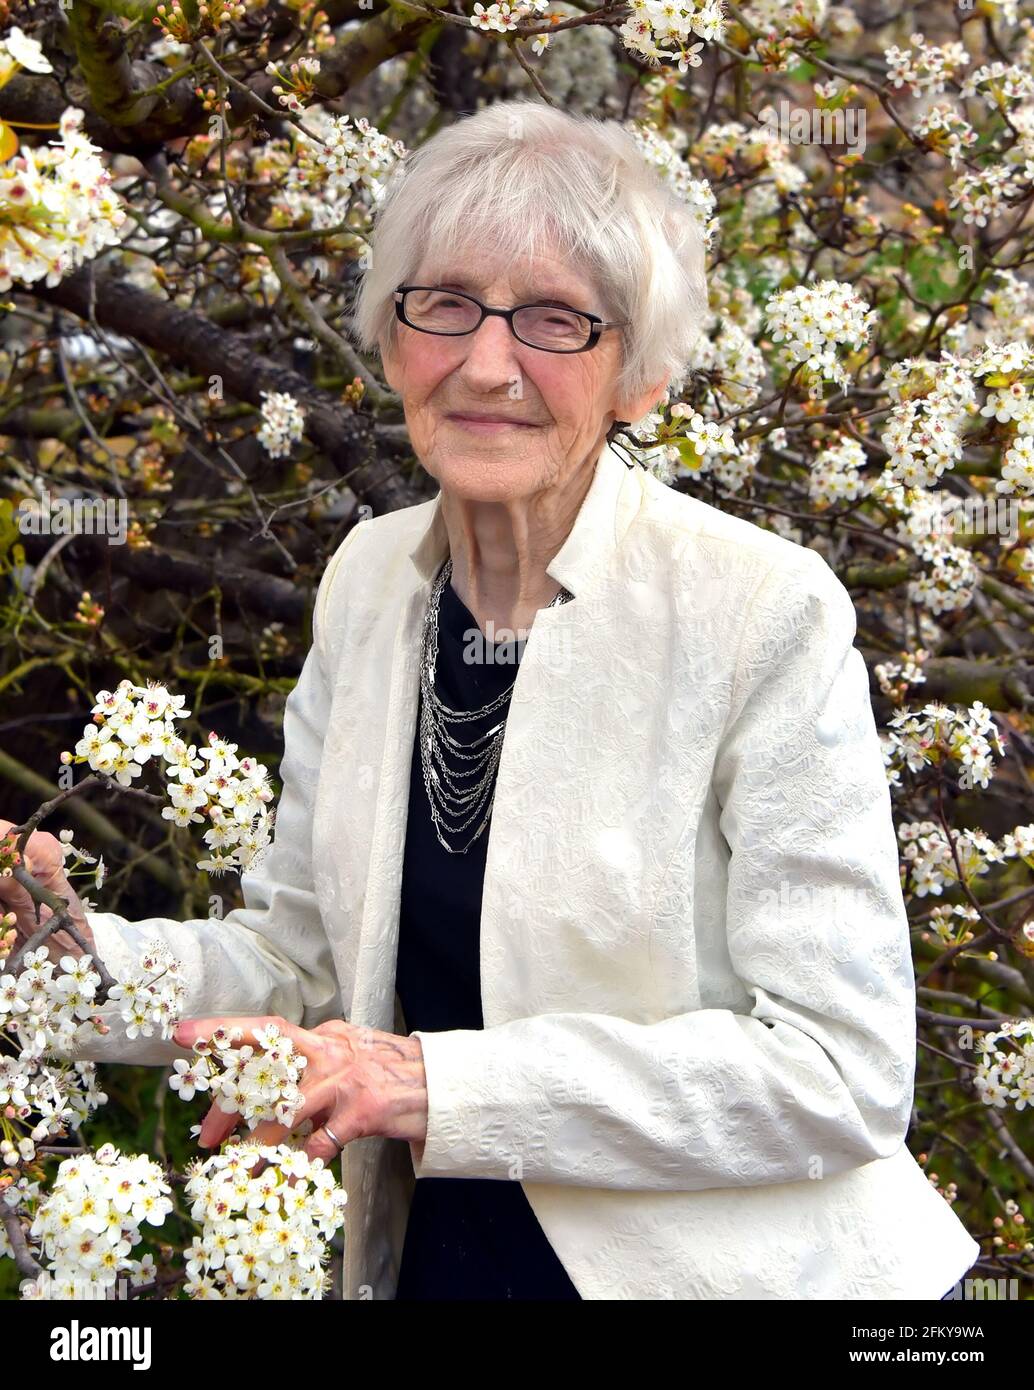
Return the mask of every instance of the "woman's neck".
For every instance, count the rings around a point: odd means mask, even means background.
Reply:
[[[494,632],[530,630],[536,613],[554,600],[562,586],[546,572],[548,566],[568,536],[592,479],[593,466],[573,474],[562,486],[534,496],[498,502],[475,501],[442,492],[442,512],[447,532],[452,563],[451,585],[486,634],[490,622]]]

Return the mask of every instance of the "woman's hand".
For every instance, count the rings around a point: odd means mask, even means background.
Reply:
[[[405,1139],[421,1153],[427,1129],[427,1094],[421,1040],[334,1020],[307,1030],[275,1017],[223,1017],[183,1020],[174,1031],[175,1042],[189,1048],[197,1039],[210,1037],[218,1027],[242,1030],[238,1045],[259,1045],[255,1032],[273,1023],[308,1060],[298,1084],[305,1102],[294,1118],[294,1127],[311,1118],[314,1128],[303,1148],[309,1157],[331,1162],[343,1146],[355,1139],[374,1136]],[[202,1124],[199,1145],[207,1147],[222,1144],[242,1118],[235,1112],[226,1113],[213,1103]],[[272,1121],[262,1121],[248,1136],[253,1142],[275,1145],[292,1131]],[[335,1143],[322,1127],[328,1123],[340,1144]]]
[[[22,866],[44,887],[68,902],[71,920],[82,936],[91,952],[95,951],[95,944],[82,903],[66,877],[64,869],[65,859],[59,839],[49,832],[36,831],[27,839]],[[15,913],[16,950],[54,915],[47,905],[40,906],[39,922],[36,918],[36,904],[26,889],[11,876],[0,877],[0,915]],[[83,953],[82,949],[66,931],[58,930],[48,938],[47,947],[50,959],[56,963],[64,956],[70,955],[78,959]],[[0,840],[13,827],[12,822],[0,818]]]

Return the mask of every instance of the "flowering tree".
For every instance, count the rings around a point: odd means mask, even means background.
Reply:
[[[26,811],[0,862],[47,912],[38,941],[10,941],[0,987],[8,1050],[0,1054],[3,1249],[35,1288],[128,1278],[139,1296],[320,1297],[343,1194],[295,1148],[232,1145],[200,1165],[158,1100],[152,1153],[123,1153],[134,1126],[93,1146],[89,1131],[138,1106],[151,1080],[104,1080],[70,1056],[76,1034],[117,1008],[132,1028],[166,1031],[177,1014],[176,962],[152,952],[132,981],[108,978],[73,919],[17,858],[32,830],[58,814],[70,867],[135,917],[154,915],[156,897],[191,915],[219,914],[205,877],[244,867],[266,844],[271,787],[258,755],[276,760],[278,716],[304,656],[307,607],[324,562],[363,507],[378,513],[424,499],[396,397],[349,339],[349,316],[384,178],[456,113],[515,95],[621,120],[698,219],[710,250],[710,308],[695,362],[621,442],[662,480],[821,552],[852,594],[886,756],[916,961],[920,1050],[910,1145],[983,1248],[978,1272],[1034,1285],[1026,1222],[1034,1193],[1034,801],[1030,789],[1034,583],[1034,7],[1026,0],[840,7],[817,1],[468,4],[465,0],[76,0],[0,1],[1,444],[11,467],[0,498],[4,730],[32,729],[32,741],[4,738],[0,774]],[[210,1090],[247,1115],[290,1114],[298,1058],[269,1035],[249,1051],[217,1038],[160,1082],[162,1095]],[[266,1184],[270,1222],[250,1226],[248,1184]],[[94,722],[68,753],[61,721],[92,708]],[[265,1267],[258,1253],[281,1241],[293,1252],[286,1266]],[[102,1209],[104,1242],[68,1243],[69,1224],[86,1241]],[[215,716],[235,743],[209,738],[199,720]],[[119,806],[119,827],[93,800],[101,792]],[[197,861],[190,828],[203,823],[207,854]]]

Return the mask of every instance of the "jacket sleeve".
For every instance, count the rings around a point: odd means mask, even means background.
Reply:
[[[889,793],[863,658],[853,645],[856,621],[851,598],[821,556],[804,549],[791,570],[771,571],[759,585],[743,629],[731,702],[711,773],[727,858],[726,934],[731,965],[753,1003],[749,1013],[711,1006],[646,1024],[598,1013],[560,1012],[519,1019],[482,1031],[416,1032],[423,1046],[429,1106],[427,1141],[410,1147],[416,1176],[466,1176],[616,1188],[693,1190],[779,1183],[826,1177],[894,1154],[904,1141],[912,1106],[915,1058],[915,986]]]
[[[353,528],[331,559],[317,592],[313,618],[313,641],[296,684],[286,700],[283,725],[284,748],[280,770],[282,791],[277,803],[272,843],[255,868],[241,872],[244,907],[231,910],[225,917],[180,920],[158,917],[130,921],[113,913],[94,912],[87,915],[100,959],[114,976],[137,971],[140,957],[149,942],[161,940],[179,961],[186,988],[182,1018],[224,1015],[274,1015],[310,1028],[340,1012],[339,989],[331,953],[314,890],[311,851],[313,809],[331,697],[321,618],[336,568],[359,528]],[[191,1051],[155,1035],[129,1040],[116,1011],[111,1008],[107,1036],[91,1034],[75,1055],[83,1060],[164,1066]]]

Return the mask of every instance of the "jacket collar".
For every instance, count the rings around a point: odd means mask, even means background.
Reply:
[[[577,597],[592,574],[606,563],[631,521],[639,504],[638,469],[630,469],[606,442],[598,458],[592,480],[569,533],[559,550],[547,566],[547,573]],[[422,504],[431,508],[429,522],[410,554],[415,567],[424,581],[431,582],[448,555],[448,537],[443,517],[440,490],[431,503]]]

